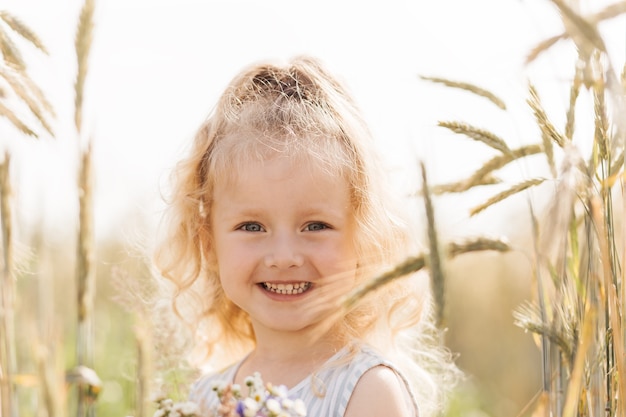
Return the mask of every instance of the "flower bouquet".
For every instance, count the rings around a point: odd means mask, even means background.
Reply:
[[[237,384],[227,384],[221,383],[213,386],[213,390],[217,393],[220,403],[215,417],[306,417],[307,411],[304,402],[300,399],[289,399],[286,386],[274,386],[269,383],[264,383],[259,373],[255,373],[252,377],[246,377],[245,383],[248,388],[248,396],[244,397],[241,392],[241,387]],[[197,404],[190,402],[175,403],[169,398],[160,398],[156,400],[158,407],[152,417],[202,417]]]
[[[306,417],[307,411],[304,402],[299,399],[290,399],[287,394],[289,392],[285,386],[274,386],[269,383],[264,383],[258,371],[252,376],[246,378],[245,383],[248,388],[248,396],[244,398],[241,393],[241,387],[236,384],[218,384],[213,387],[217,394],[220,401],[220,406],[218,410],[218,417]]]

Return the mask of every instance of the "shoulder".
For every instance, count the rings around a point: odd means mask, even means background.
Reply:
[[[370,416],[409,417],[414,415],[413,411],[410,405],[410,395],[407,391],[406,387],[397,373],[392,369],[384,365],[379,365],[370,369],[362,375],[354,389],[348,404],[344,417],[366,417]]]

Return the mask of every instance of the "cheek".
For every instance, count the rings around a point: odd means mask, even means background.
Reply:
[[[243,281],[250,280],[256,265],[255,261],[257,258],[253,250],[245,245],[237,244],[233,242],[223,241],[214,249],[214,266],[218,274],[223,287],[227,290],[229,288],[234,288]]]
[[[357,262],[356,252],[352,246],[353,245],[338,245],[328,248],[319,255],[318,262],[325,265],[327,269],[326,275],[333,276],[340,276],[346,280],[346,282],[354,282],[356,275],[358,260]]]

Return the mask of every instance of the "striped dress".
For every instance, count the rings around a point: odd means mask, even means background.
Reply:
[[[407,390],[406,398],[413,412],[414,417],[418,416],[417,405],[407,381],[393,365],[372,349],[366,346],[361,346],[355,356],[349,361],[340,360],[350,353],[349,347],[343,348],[326,362],[327,366],[323,366],[321,370],[314,375],[306,378],[288,391],[288,397],[294,399],[299,398],[303,400],[307,408],[307,417],[343,417],[352,393],[358,381],[363,374],[370,369],[377,366],[386,366],[393,370],[404,384]],[[215,416],[219,401],[217,395],[213,390],[213,386],[217,383],[227,384],[232,382],[241,363],[239,362],[218,373],[205,375],[194,383],[191,389],[190,400],[199,405],[202,417],[210,417]],[[338,363],[334,367],[332,363]]]

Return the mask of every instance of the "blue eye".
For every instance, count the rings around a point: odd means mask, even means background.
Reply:
[[[240,230],[248,232],[260,232],[264,231],[263,227],[258,223],[255,223],[251,222],[249,223],[245,223],[238,227],[238,230]]]
[[[305,228],[305,230],[310,231],[318,231],[326,229],[330,228],[329,227],[327,224],[319,222],[309,223]]]

